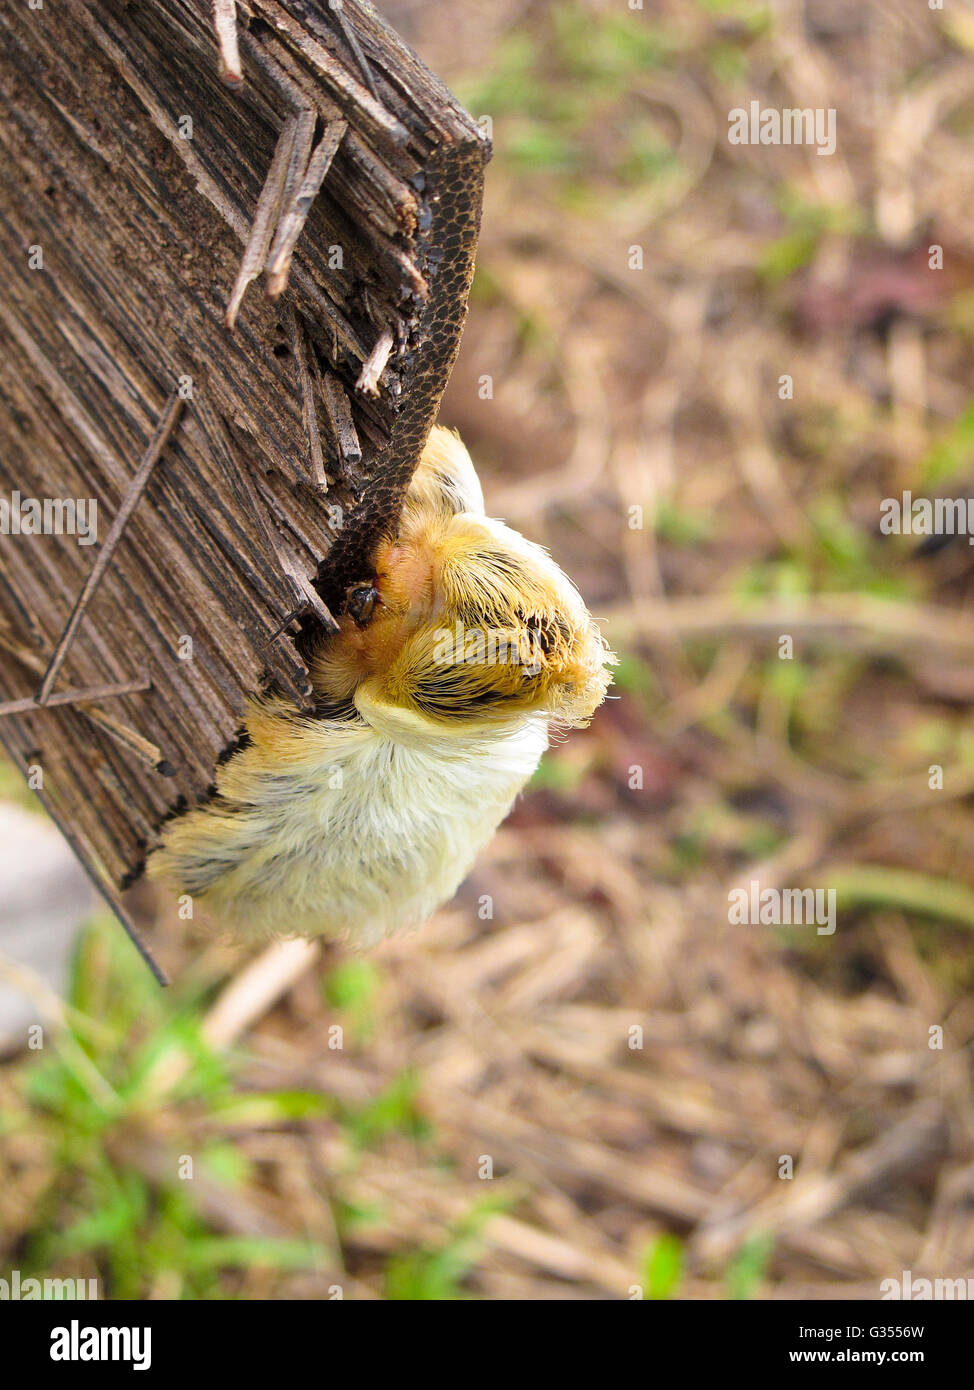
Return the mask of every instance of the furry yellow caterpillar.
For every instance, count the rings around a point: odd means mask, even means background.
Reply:
[[[243,746],[219,769],[213,798],[168,824],[149,862],[149,877],[168,881],[238,937],[323,936],[367,947],[392,932],[421,925],[453,893],[539,763],[552,727],[584,726],[605,696],[614,658],[575,587],[543,548],[485,514],[481,487],[469,455],[457,436],[438,426],[433,431],[411,484],[395,534],[377,544],[371,577],[350,589],[339,632],[323,640],[309,664],[317,707],[312,717],[276,695],[253,699],[246,713]]]

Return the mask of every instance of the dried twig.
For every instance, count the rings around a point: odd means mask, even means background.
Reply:
[[[176,769],[157,746],[126,724],[101,708],[78,704],[78,711],[91,722],[102,728],[124,746],[128,748],[163,776],[173,776]],[[36,676],[43,677],[45,666],[34,653],[0,629],[0,646],[6,649],[22,664]],[[139,682],[139,689],[151,689],[151,683],[147,680],[143,683]],[[57,704],[61,698],[53,695],[49,704]],[[31,705],[35,707],[35,701],[31,698]],[[114,687],[120,693],[120,687]]]
[[[87,718],[103,729],[161,775],[168,777],[174,775],[177,769],[164,755],[161,749],[128,725],[100,708],[83,709]]]
[[[278,32],[284,34],[304,60],[346,109],[350,104],[356,107],[367,123],[363,126],[370,138],[384,149],[405,149],[410,139],[410,132],[407,126],[358,82],[344,64],[310,33],[304,26],[297,22],[274,0],[256,0],[256,7]]]
[[[353,467],[362,460],[362,449],[352,415],[349,401],[341,382],[331,373],[326,372],[321,379],[322,398],[333,434],[337,450],[343,464]]]
[[[288,164],[282,197],[281,212],[285,214],[295,199],[307,169],[312,150],[317,119],[316,113],[313,107],[303,103],[293,111],[296,121],[296,133]]]
[[[333,632],[338,631],[338,624],[310,581],[280,543],[275,545],[282,570],[287,578],[295,597],[303,607],[304,611],[311,611],[327,630]]]
[[[310,109],[316,104],[298,81],[286,71],[282,64],[285,59],[284,53],[278,49],[275,57],[264,44],[256,39],[251,33],[244,31],[241,38],[244,49],[271,83],[273,87],[295,114],[305,109]]]
[[[340,0],[332,8],[332,12],[336,17],[350,48],[353,53],[367,85],[376,101],[380,100],[373,75],[357,37],[346,17]]]
[[[40,705],[38,700],[31,696],[0,703],[0,717],[19,714],[57,706],[87,703],[142,692],[151,688],[151,681],[147,678],[143,677],[126,682],[68,689],[49,696],[44,705]]]
[[[260,274],[265,262],[280,212],[286,180],[298,128],[298,116],[292,115],[287,117],[278,139],[270,167],[259,197],[250,234],[227,307],[224,321],[228,329],[232,330],[247,286]]]
[[[384,329],[367,359],[363,364],[360,374],[356,382],[356,390],[375,396],[379,394],[379,381],[388,361],[394,342],[393,333],[388,329]]]
[[[274,942],[246,966],[223,990],[202,1022],[201,1033],[206,1044],[213,1049],[224,1049],[230,1046],[290,990],[320,956],[322,943],[299,939]],[[163,1053],[147,1079],[147,1084],[154,1094],[165,1094],[184,1076],[193,1062],[187,1052],[176,1050]]]
[[[307,603],[303,600],[286,615],[263,644],[264,648],[268,648],[294,623],[307,611]]]
[[[848,1154],[837,1172],[811,1173],[765,1199],[757,1210],[750,1208],[721,1216],[718,1220],[701,1224],[693,1240],[694,1255],[705,1260],[726,1259],[733,1248],[743,1240],[750,1229],[774,1231],[782,1243],[791,1245],[801,1233],[817,1227],[864,1190],[876,1187],[899,1172],[913,1168],[942,1152],[946,1139],[946,1129],[940,1104],[922,1098],[869,1144]]]
[[[269,298],[276,299],[286,286],[291,257],[312,205],[347,129],[347,121],[337,120],[326,126],[321,139],[311,154],[308,164],[292,202],[287,205],[279,223],[266,263],[266,292]]]
[[[203,1020],[201,1032],[206,1043],[213,1048],[223,1048],[232,1044],[248,1028],[261,1017],[291,988],[318,959],[322,950],[321,942],[298,938],[273,943],[245,967],[221,993]]]
[[[121,539],[128,521],[144,490],[159,458],[175,429],[183,406],[181,398],[174,392],[170,397],[159,424],[125,496],[107,537],[88,578],[79,595],[67,624],[52,656],[37,696],[37,703],[44,706],[50,698],[52,689],[89,605],[111,562],[115,550]]]
[[[235,0],[213,0],[213,22],[219,46],[219,71],[221,80],[229,87],[237,88],[242,85],[243,79],[237,36]]]

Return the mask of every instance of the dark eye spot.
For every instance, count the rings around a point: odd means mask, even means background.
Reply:
[[[346,592],[346,610],[356,623],[360,626],[365,626],[371,618],[374,610],[377,592],[373,584],[361,584],[350,586]]]

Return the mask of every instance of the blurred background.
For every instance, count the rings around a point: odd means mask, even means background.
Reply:
[[[974,1114],[971,1091],[974,780],[974,560],[969,546],[880,533],[884,497],[974,494],[974,11],[955,0],[938,9],[902,0],[644,0],[392,0],[378,7],[494,134],[481,249],[463,350],[440,417],[460,430],[481,472],[489,511],[546,544],[576,580],[621,658],[615,694],[588,729],[557,745],[457,897],[420,933],[363,955],[297,950],[258,966],[155,911],[149,890],[136,890],[136,907],[176,984],[161,994],[116,925],[52,870],[42,896],[6,911],[10,942],[31,912],[48,924],[68,907],[87,924],[66,967],[66,1006],[31,973],[3,965],[9,1039],[0,1075],[0,1268],[101,1279],[104,1297],[389,1298],[878,1298],[883,1279],[974,1277]],[[728,892],[749,884],[836,889],[838,929],[729,925]],[[729,144],[728,112],[755,99],[762,107],[836,109],[837,149]],[[0,788],[19,827],[35,804],[10,771]],[[25,1017],[44,1019],[43,1046],[27,1043]]]

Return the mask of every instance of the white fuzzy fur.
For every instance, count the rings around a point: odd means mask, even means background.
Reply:
[[[358,722],[306,722],[302,735],[303,757],[272,774],[254,773],[246,804],[225,817],[214,807],[198,821],[191,854],[214,868],[214,897],[233,903],[219,912],[234,935],[253,937],[296,934],[346,939],[357,946],[369,946],[391,933],[420,925],[453,893],[537,766],[548,742],[546,718],[535,714],[482,737],[436,731],[425,721],[388,706],[377,707],[360,691]],[[187,859],[184,877],[191,891],[193,865]]]

